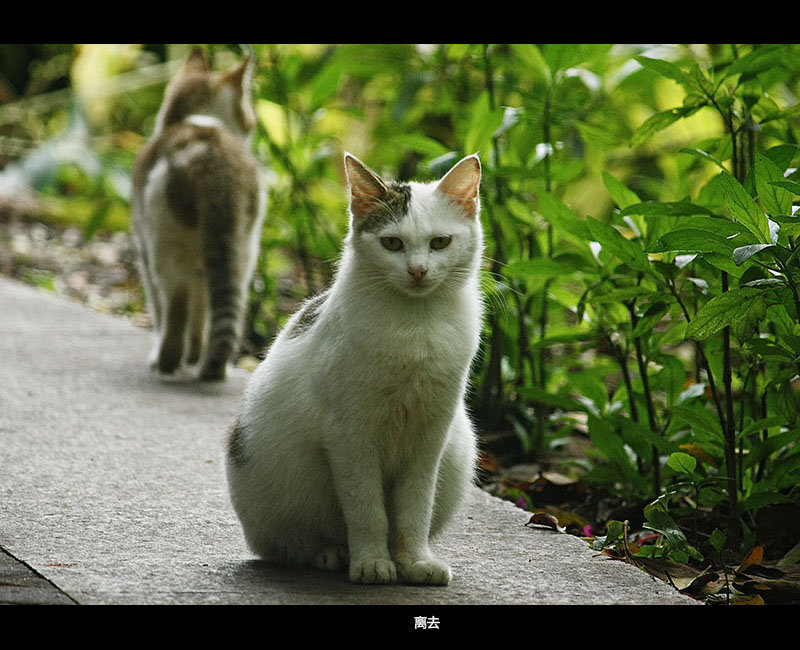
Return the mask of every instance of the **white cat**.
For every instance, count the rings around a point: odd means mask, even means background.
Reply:
[[[139,258],[139,268],[148,296],[156,340],[149,361],[152,368],[167,376],[177,371],[183,362],[198,366],[200,379],[219,380],[225,377],[227,362],[232,360],[241,332],[249,284],[257,257],[265,211],[265,191],[257,161],[248,149],[256,119],[249,90],[253,67],[248,60],[224,74],[213,73],[201,51],[195,50],[168,87],[157,117],[155,133],[137,157],[133,172],[132,229]]]
[[[479,213],[480,162],[476,155],[463,158],[438,183],[387,183],[349,153],[344,156],[350,192],[350,227],[334,282],[327,291],[309,300],[289,321],[250,380],[241,411],[228,437],[227,472],[232,500],[251,550],[275,563],[310,564],[333,570],[349,566],[350,581],[366,583],[391,583],[399,579],[413,584],[448,584],[451,574],[447,564],[432,555],[428,540],[450,520],[473,482],[477,441],[464,404],[470,365],[479,343],[482,308],[478,275],[483,247]]]

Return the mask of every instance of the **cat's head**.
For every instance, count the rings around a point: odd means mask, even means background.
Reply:
[[[239,65],[223,73],[213,72],[208,61],[200,49],[194,49],[183,67],[167,86],[164,98],[156,120],[156,133],[171,124],[182,121],[191,115],[200,115],[213,117],[223,122],[227,128],[243,137],[248,137],[253,131],[256,120],[250,89],[253,65],[249,56]]]
[[[440,181],[425,183],[399,183],[386,181],[349,153],[345,153],[345,167],[350,193],[350,228],[348,242],[367,281],[415,297],[428,296],[443,287],[461,286],[476,275],[482,250],[482,235],[480,223],[479,187],[482,167],[476,154],[463,158]]]

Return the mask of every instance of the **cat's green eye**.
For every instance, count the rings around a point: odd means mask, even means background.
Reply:
[[[440,250],[445,248],[451,243],[451,238],[447,236],[434,237],[430,242],[430,248],[434,250]]]
[[[394,252],[402,250],[404,246],[402,239],[395,237],[381,237],[380,239],[381,243],[385,249],[389,250]]]

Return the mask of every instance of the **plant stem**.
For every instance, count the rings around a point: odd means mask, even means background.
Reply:
[[[622,373],[628,396],[629,412],[632,420],[637,423],[639,422],[638,408],[635,400],[630,372],[627,363],[627,352],[622,350],[620,346],[613,342],[609,334],[606,331],[605,335],[607,342],[613,352]],[[644,475],[644,466],[643,461],[637,453],[636,459],[638,472],[639,470],[640,475]]]
[[[735,421],[732,388],[732,367],[731,360],[730,327],[725,327],[722,332],[723,338],[723,384],[725,393],[726,411],[724,435],[724,450],[726,461],[728,484],[727,488],[729,511],[728,515],[729,537],[730,544],[734,549],[738,546],[740,539],[740,528],[738,514],[738,485],[736,468],[735,437]],[[728,291],[728,273],[722,271],[722,287],[723,293]]]
[[[543,138],[548,148],[544,158],[545,180],[545,189],[549,194],[552,188],[551,169],[551,140],[550,121],[552,102],[552,84],[548,81],[543,113]],[[542,341],[546,336],[548,320],[548,292],[552,280],[548,279],[542,289],[542,301],[539,319],[539,337]],[[538,381],[541,389],[546,391],[547,381],[547,363],[548,355],[546,347],[542,347],[538,353]],[[553,252],[553,230],[552,225],[548,220],[547,229],[547,245],[546,254],[548,258],[552,258]],[[542,416],[537,418],[540,438],[543,434],[543,426],[549,410],[545,405],[541,407]]]
[[[644,355],[641,341],[641,337],[635,337],[634,342],[640,375],[642,382],[650,429],[655,435],[660,435],[657,424],[647,368],[647,363]],[[660,468],[660,464],[658,448],[653,445],[652,450],[653,476],[653,486],[655,498],[659,496],[661,491]],[[627,305],[631,320],[632,329],[635,329],[638,319],[636,315],[635,306],[631,300]]]
[[[728,480],[727,490],[728,498],[728,534],[727,539],[731,548],[737,548],[740,542],[741,536],[740,521],[738,515],[738,485],[736,468],[735,435],[735,421],[732,390],[732,371],[731,358],[730,327],[725,327],[722,332],[723,340],[723,386],[725,394],[726,414],[722,423],[724,433],[723,438]],[[732,146],[732,171],[739,181],[743,183],[743,170],[740,166],[740,154],[736,128],[733,121],[734,117],[733,110],[727,111],[722,110],[716,100],[712,98],[712,103],[723,119],[730,137]],[[728,272],[721,271],[722,293],[728,292]]]
[[[704,347],[701,341],[696,341],[696,349],[700,363],[705,371],[718,417],[720,421],[722,433],[724,438],[726,427],[726,421],[718,389],[705,352]],[[687,323],[691,323],[691,317],[674,284],[670,280],[668,287],[681,308]]]
[[[491,333],[488,365],[484,382],[482,395],[484,419],[490,427],[497,427],[501,420],[501,406],[504,400],[504,392],[501,369],[504,339],[496,311],[492,310],[488,317],[488,323]],[[485,205],[495,247],[492,259],[491,272],[494,277],[499,277],[505,264],[505,249],[502,231],[495,214],[494,206],[503,204],[503,188],[499,176],[495,175],[496,200],[481,202]],[[493,77],[488,44],[484,44],[483,50],[485,85],[489,95],[490,106],[494,109],[495,103]],[[496,139],[492,143],[496,165],[499,161]]]

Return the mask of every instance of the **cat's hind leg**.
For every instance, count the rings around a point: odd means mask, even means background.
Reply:
[[[202,357],[206,336],[206,331],[208,319],[207,314],[207,305],[206,286],[200,277],[192,283],[189,303],[188,342],[187,364],[196,365]]]
[[[435,494],[431,522],[430,536],[434,537],[449,524],[466,498],[468,491],[475,483],[477,459],[477,448],[475,432],[463,404],[457,411],[450,425],[447,441],[438,468]]]
[[[334,545],[325,548],[316,554],[313,561],[316,567],[324,570],[333,571],[341,571],[348,567],[349,555],[347,547],[342,545]]]
[[[177,291],[167,298],[164,322],[160,339],[156,365],[159,372],[165,374],[173,374],[181,364],[184,348],[185,329],[187,318],[187,297],[185,291]]]

